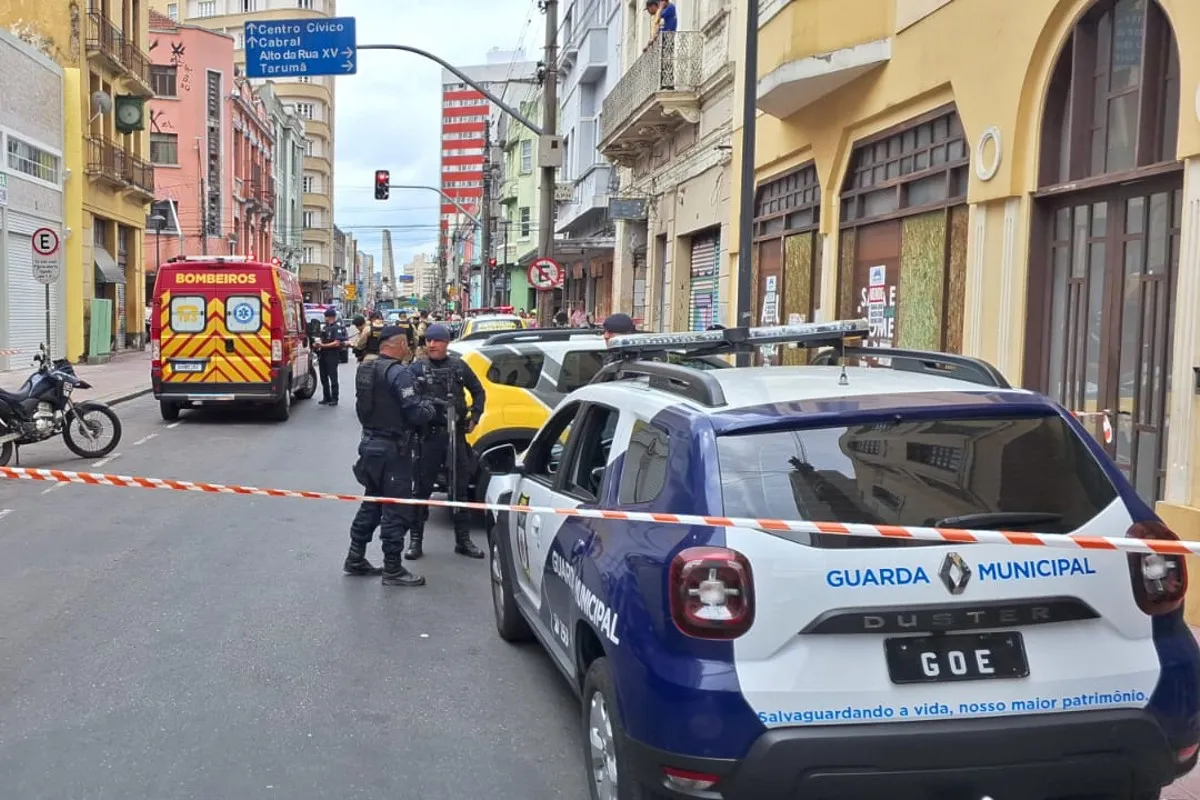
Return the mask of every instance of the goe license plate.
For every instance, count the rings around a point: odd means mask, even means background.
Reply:
[[[903,684],[1023,678],[1030,674],[1022,636],[1018,631],[972,634],[954,634],[884,639],[885,655],[890,678],[895,684]]]
[[[200,373],[205,370],[205,361],[180,361],[176,360],[171,362],[171,366],[173,371],[181,373]]]

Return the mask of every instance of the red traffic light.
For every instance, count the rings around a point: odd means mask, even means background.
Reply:
[[[390,172],[387,170],[377,170],[375,173],[375,198],[378,200],[385,200],[389,198],[390,194]]]
[[[489,261],[489,267],[493,268],[497,266],[497,260],[494,258],[490,258]]]

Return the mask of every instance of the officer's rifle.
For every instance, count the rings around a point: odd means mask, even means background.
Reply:
[[[445,374],[444,384],[446,391],[445,408],[448,445],[446,453],[448,478],[447,495],[449,501],[456,502],[457,472],[457,439],[458,409],[457,377],[452,365],[440,368],[430,367],[425,376],[427,384],[431,387],[442,381],[434,381],[434,373]]]

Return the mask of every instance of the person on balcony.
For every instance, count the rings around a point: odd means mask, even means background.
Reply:
[[[660,37],[660,33],[674,33],[677,29],[677,14],[675,4],[669,0],[646,0],[646,9],[652,18],[650,39],[646,47],[651,48]],[[675,89],[674,62],[674,35],[662,36],[660,48],[661,56],[661,88],[667,90]]]

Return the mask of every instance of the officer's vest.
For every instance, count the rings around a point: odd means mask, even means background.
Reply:
[[[372,323],[369,329],[369,334],[364,348],[365,354],[378,354],[380,350],[380,346],[381,342],[380,335],[383,326]]]
[[[432,397],[444,399],[452,398],[460,420],[465,420],[467,407],[464,387],[461,379],[460,370],[464,368],[461,361],[454,354],[449,354],[440,363],[436,363],[427,357],[421,359],[423,366],[423,373],[427,382],[426,393]]]
[[[408,432],[411,428],[399,403],[391,394],[386,374],[390,368],[403,368],[398,361],[386,357],[381,357],[360,366],[356,374],[356,413],[362,428],[400,436]]]

